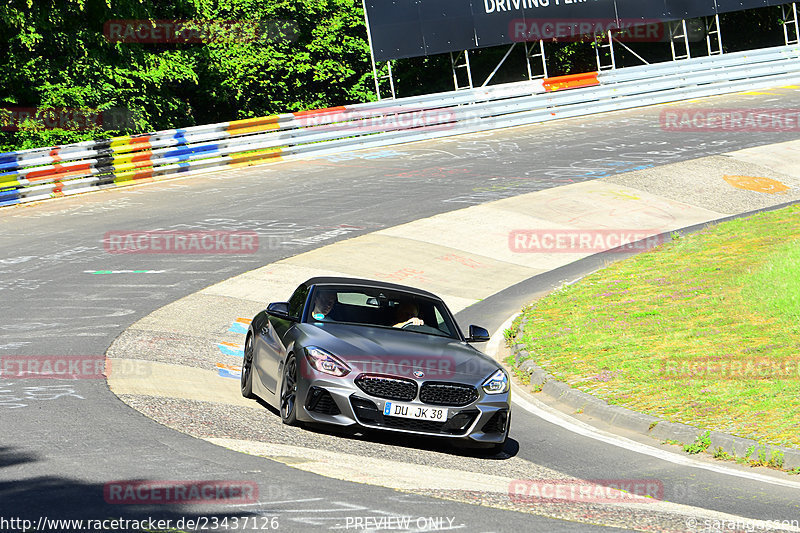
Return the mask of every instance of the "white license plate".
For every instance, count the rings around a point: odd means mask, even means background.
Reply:
[[[391,402],[386,401],[383,413],[386,416],[391,416],[414,419],[423,420],[437,421],[446,422],[448,410],[445,408],[440,408],[403,403]]]

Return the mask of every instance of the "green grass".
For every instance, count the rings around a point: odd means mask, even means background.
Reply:
[[[525,345],[536,363],[564,382],[616,404],[677,422],[752,438],[768,443],[800,447],[800,257],[800,205],[726,222],[621,262],[615,263],[575,284],[559,290],[522,310],[528,320],[525,328],[508,336]]]
[[[795,240],[782,247],[758,270],[742,277],[739,281],[743,287],[744,296],[756,305],[760,311],[783,321],[788,325],[794,327],[796,331],[800,331],[800,240]]]
[[[697,436],[695,442],[691,444],[684,445],[684,451],[690,454],[697,454],[706,451],[710,445],[710,431],[707,431],[702,435]]]

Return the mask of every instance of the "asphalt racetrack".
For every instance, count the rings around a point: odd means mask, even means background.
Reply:
[[[533,192],[794,139],[797,132],[665,132],[658,123],[662,106],[491,132],[216,173],[0,210],[0,356],[101,356],[132,324],[163,306],[228,278],[331,243],[458,209]],[[0,379],[0,531],[58,531],[84,528],[53,525],[49,520],[130,519],[159,518],[184,531],[231,530],[321,531],[326,530],[594,531],[618,528],[657,531],[709,531],[705,511],[756,520],[800,520],[800,490],[782,481],[792,478],[758,469],[778,482],[751,479],[746,468],[739,475],[677,463],[581,435],[515,406],[511,435],[514,449],[504,458],[485,458],[405,439],[362,440],[302,430],[303,446],[327,449],[333,441],[343,454],[356,453],[401,463],[407,468],[465,468],[471,472],[525,479],[537,474],[596,480],[661,480],[666,501],[677,506],[624,508],[614,505],[519,505],[506,496],[495,501],[481,496],[479,483],[470,491],[397,490],[317,475],[289,464],[232,451],[158,424],[158,407],[142,406],[151,418],[123,403],[102,379],[69,380]],[[242,255],[108,254],[102,241],[109,230],[236,230],[257,232],[261,245],[257,253]],[[212,502],[187,505],[109,503],[108,483],[124,480],[226,480],[258,484],[258,500],[230,506]],[[680,107],[787,109],[800,107],[800,90],[782,88],[684,103]],[[251,409],[214,409],[218,406],[186,403],[187,418],[212,425],[222,419],[232,427],[260,427]],[[500,305],[490,299],[466,310],[472,322],[496,327],[509,316],[497,316]],[[242,517],[238,525],[219,522],[225,517]],[[699,519],[691,523],[687,508],[697,508]],[[693,191],[671,191],[678,198]],[[276,418],[266,408],[260,416]]]

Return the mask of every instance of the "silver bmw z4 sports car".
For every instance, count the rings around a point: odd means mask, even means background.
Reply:
[[[287,302],[272,303],[252,320],[246,337],[241,378],[241,393],[246,398],[259,397],[278,410],[285,424],[307,423],[326,424],[457,439],[496,452],[502,451],[508,436],[510,419],[510,378],[499,364],[469,344],[489,340],[488,331],[471,325],[468,338],[463,335],[448,308],[440,298],[426,291],[383,282],[348,278],[318,277],[310,279],[298,287]]]

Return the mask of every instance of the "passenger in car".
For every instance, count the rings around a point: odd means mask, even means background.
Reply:
[[[418,317],[419,313],[419,309],[416,303],[411,300],[407,300],[400,303],[396,310],[395,320],[398,320],[392,327],[401,328],[407,325],[413,325],[420,326],[424,325],[424,321]]]

